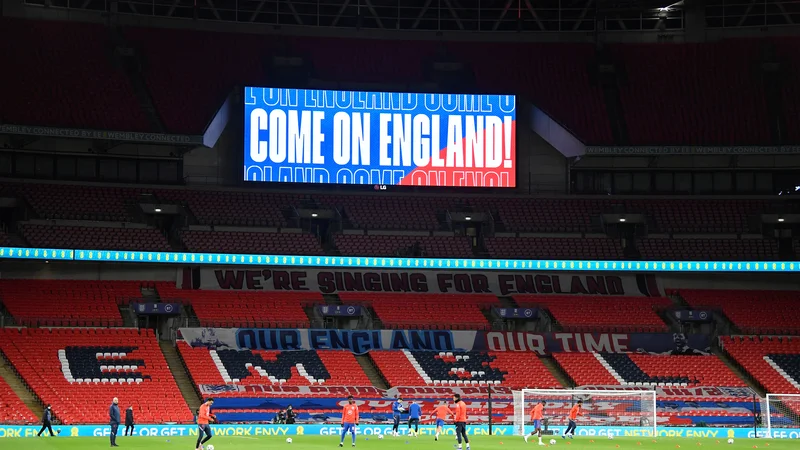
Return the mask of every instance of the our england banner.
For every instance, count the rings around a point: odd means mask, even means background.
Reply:
[[[183,339],[192,346],[219,349],[281,351],[308,350],[347,350],[359,355],[374,350],[398,350],[446,352],[491,351],[533,352],[541,355],[559,352],[593,352],[616,353],[638,352],[645,353],[667,353],[686,346],[704,351],[711,345],[708,335],[675,335],[671,333],[589,333],[559,332],[543,333],[483,331],[415,330],[345,330],[323,329],[263,329],[241,328],[181,328],[180,332]]]
[[[623,296],[664,296],[664,291],[653,274],[615,274],[532,272],[471,271],[357,270],[305,269],[269,268],[234,269],[230,268],[204,269],[199,270],[201,289],[285,291],[304,291],[331,294],[343,292],[388,293],[421,293],[494,294],[504,296],[519,294],[600,295]]]
[[[516,100],[514,95],[493,95],[374,92],[288,89],[245,87],[244,92],[244,181],[424,186],[475,187],[515,187]]]

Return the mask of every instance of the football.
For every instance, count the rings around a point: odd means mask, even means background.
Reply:
[[[727,444],[732,444],[734,443],[734,439],[730,438],[729,438],[727,442],[729,443]]]
[[[608,436],[607,436],[609,440],[615,439],[614,438],[614,437],[613,433],[608,433]]]
[[[557,442],[555,439],[551,439],[550,441],[550,445],[556,445],[556,441]]]
[[[384,435],[383,434],[379,434],[378,437],[378,439],[383,439],[384,437]]]
[[[214,450],[214,446],[212,445],[209,445],[205,447],[207,450]]]
[[[293,442],[292,439],[293,438],[287,438],[286,441],[286,443],[291,444]]]

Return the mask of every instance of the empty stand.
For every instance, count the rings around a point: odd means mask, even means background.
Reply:
[[[450,197],[384,196],[336,196],[320,195],[314,197],[322,204],[331,207],[338,207],[344,212],[354,228],[363,229],[412,230],[434,231],[441,229],[436,213],[444,211],[459,203],[458,199]]]
[[[212,290],[178,290],[173,283],[158,283],[157,289],[161,298],[179,299],[193,308],[202,326],[215,327],[253,327],[276,328],[309,328],[310,322],[302,306],[316,302],[322,302],[321,294],[317,292],[299,292],[218,291]]]
[[[553,357],[566,374],[574,381],[575,385],[580,386],[598,385],[603,386],[611,386],[620,384],[618,380],[614,377],[598,359],[597,354],[592,352],[580,353],[554,353]]]
[[[340,292],[339,296],[345,304],[365,304],[372,307],[385,328],[411,329],[470,330],[484,330],[489,329],[489,323],[481,310],[499,304],[497,297],[490,295],[430,294],[418,294],[412,293],[392,294],[350,292]]]
[[[144,77],[155,104],[168,130],[175,133],[190,134],[202,134],[213,116],[228,95],[238,86],[256,86],[269,85],[269,78],[265,72],[266,62],[272,53],[271,48],[279,41],[263,36],[248,34],[236,34],[153,28],[147,29],[134,28],[125,30],[126,37],[131,45],[146,55],[147,63],[144,67]],[[252,55],[262,55],[254,59]],[[196,69],[204,66],[204,70]]]
[[[0,230],[0,246],[9,247],[15,246],[10,237],[5,230]]]
[[[3,378],[0,376],[0,424],[9,424],[13,425],[34,424],[40,421],[17,395]]]
[[[766,239],[641,239],[636,242],[643,260],[699,261],[771,261],[778,260],[778,245],[777,241]]]
[[[727,145],[745,144],[756,145],[770,140],[766,100],[759,75],[752,67],[760,62],[761,44],[758,40],[738,40],[713,43],[699,43],[664,46],[653,44],[615,45],[611,47],[614,58],[626,69],[625,83],[618,84],[619,94],[631,144],[636,145],[650,144]]]
[[[12,189],[23,196],[33,208],[40,218],[52,219],[104,221],[126,222],[131,219],[126,210],[126,206],[135,202],[140,191],[138,189],[97,186],[57,184],[12,184]]]
[[[800,393],[800,340],[796,337],[779,337],[727,336],[721,338],[721,343],[725,351],[752,376],[762,386],[769,392],[776,393]]]
[[[122,410],[132,404],[138,423],[162,423],[167,422],[190,423],[194,417],[182,397],[169,369],[152,330],[116,329],[1,329],[0,334],[0,348],[27,384],[45,404],[52,404],[54,414],[65,424],[94,423],[107,423],[109,406],[113,397],[119,397]]]
[[[154,228],[135,227],[129,228],[112,227],[70,226],[27,224],[22,226],[22,234],[32,247],[49,248],[81,249],[94,250],[98,249],[109,250],[162,251],[171,251],[172,249],[162,231]]]
[[[789,38],[774,38],[772,40],[775,45],[776,55],[780,58],[781,64],[785,74],[784,80],[798,79],[800,76],[800,58],[797,57],[800,51],[800,40]],[[782,82],[783,112],[790,123],[793,123],[800,118],[800,88],[797,83],[787,82]],[[787,130],[788,136],[791,142],[800,142],[800,129],[796,126],[789,126]]]
[[[691,306],[697,308],[708,308],[720,310],[742,331],[746,333],[765,334],[800,334],[800,313],[797,308],[800,301],[800,292],[796,291],[736,290],[712,290],[680,289],[675,291]]]
[[[555,320],[564,328],[573,331],[650,332],[669,331],[668,327],[657,313],[658,309],[668,308],[672,303],[669,299],[661,297],[657,298],[621,296],[532,295],[517,295],[513,297],[520,306],[534,306],[543,307],[549,310]]]
[[[561,233],[574,233],[589,232],[593,230],[592,219],[598,217],[609,204],[608,200],[598,199],[583,199],[563,198],[553,199],[531,198],[505,198],[479,197],[469,201],[480,209],[491,211],[505,227],[507,231],[522,232]]]
[[[271,76],[263,62],[276,55],[303,55],[315,80],[330,87],[375,85],[413,91],[428,82],[425,66],[440,55],[463,64],[474,74],[475,89],[482,92],[518,92],[587,144],[614,144],[614,140],[602,89],[590,72],[599,57],[595,45],[570,43],[502,43],[450,42],[437,45],[422,41],[366,40],[282,36],[278,38],[255,35],[152,28],[133,28],[122,31],[128,43],[142,57],[144,80],[168,132],[200,135],[227,96],[240,86],[269,84]],[[742,40],[711,43],[688,43],[666,46],[655,44],[616,44],[610,47],[610,57],[624,82],[618,83],[622,119],[631,145],[759,145],[772,142],[763,85],[757,70],[749,70],[761,63],[763,40]],[[151,131],[126,75],[115,66],[107,48],[112,45],[108,30],[96,24],[3,19],[1,42],[26,44],[3,46],[4,53],[18,63],[0,94],[5,99],[0,117],[5,123],[40,124],[92,129]],[[772,39],[787,81],[800,75],[797,38]],[[786,81],[782,83],[783,111],[788,123],[788,140],[797,141],[798,88]],[[84,61],[80,68],[72,67],[71,61]]]
[[[396,235],[368,235],[338,234],[335,239],[336,245],[342,255],[381,256],[407,256],[409,248],[418,243],[423,256],[432,257],[469,258],[474,257],[469,237],[459,236],[418,236]]]
[[[617,240],[608,238],[554,238],[532,237],[488,237],[483,240],[489,253],[493,258],[526,259],[562,259],[585,260],[620,260],[624,259],[623,249]]]
[[[653,232],[733,234],[747,232],[749,228],[749,221],[768,208],[768,202],[763,200],[745,200],[693,199],[628,199],[623,202],[626,212],[646,214],[652,220]]]
[[[186,246],[188,251],[195,252],[228,253],[261,254],[292,255],[320,255],[325,253],[315,235],[307,233],[278,233],[231,231],[209,231],[183,230],[182,235],[182,240]]]
[[[675,386],[710,386],[743,387],[747,386],[715,355],[656,355],[632,353],[555,353],[554,357],[567,374],[579,385]]]
[[[475,386],[502,386],[516,389],[523,388],[557,388],[561,386],[548,369],[535,354],[523,352],[439,352],[402,350],[404,351],[371,351],[370,356],[381,371],[390,386],[450,386],[454,387]]]
[[[163,190],[158,192],[159,198],[182,202],[188,206],[200,224],[207,225],[276,227],[283,227],[287,226],[286,218],[283,213],[283,209],[291,205],[298,205],[304,197],[294,194],[232,191],[169,190]]]
[[[567,43],[551,44],[506,42],[499,46],[491,43],[466,42],[458,43],[448,43],[448,50],[470,65],[479,88],[487,92],[507,92],[507,86],[515,86],[515,91],[527,98],[561,124],[588,143],[602,144],[613,142],[610,124],[601,87],[591,82],[587,67],[596,57],[596,50],[592,45]]]
[[[148,282],[132,281],[43,280],[9,280],[0,280],[0,300],[18,324],[27,325],[56,326],[122,326],[122,321],[118,306],[142,297],[141,287]]]
[[[22,125],[40,125],[99,130],[126,131],[150,131],[147,120],[137,100],[130,82],[124,73],[112,64],[110,33],[102,24],[79,23],[69,21],[25,20],[2,18],[0,22],[0,53],[15,65],[12,70],[3,70],[4,83],[0,86],[0,122]]]
[[[285,352],[269,351],[232,350],[223,349],[213,350],[203,347],[191,347],[187,342],[180,342],[178,348],[195,385],[221,385],[300,386],[322,385],[330,387],[343,386],[371,386],[371,383],[352,353],[345,351],[289,351]],[[220,392],[219,396],[232,397],[253,397],[253,392],[234,390]],[[263,391],[258,395],[281,396],[297,395],[290,392],[283,393],[276,388],[275,392]]]

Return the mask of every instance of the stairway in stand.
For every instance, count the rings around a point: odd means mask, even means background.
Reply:
[[[184,399],[192,412],[196,414],[202,402],[193,382],[187,372],[182,359],[178,353],[177,349],[170,341],[161,341],[159,344],[163,354]]]
[[[380,389],[388,389],[389,386],[374,363],[372,359],[367,353],[363,355],[357,355],[356,358],[365,373],[374,386]]]
[[[30,391],[25,383],[18,375],[7,361],[4,355],[0,354],[0,379],[4,380],[13,391],[36,417],[41,417],[43,413],[43,406],[37,397]]]
[[[560,382],[563,387],[569,388],[573,387],[575,384],[552,356],[543,356],[545,357],[540,357],[542,362],[549,370],[554,377]]]

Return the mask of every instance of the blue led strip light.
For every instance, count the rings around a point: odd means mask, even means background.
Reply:
[[[4,247],[0,247],[0,258],[7,259],[49,260],[74,260],[73,250],[65,249],[26,248]]]
[[[718,261],[714,262],[658,261],[589,261],[567,260],[515,260],[424,258],[359,257],[351,256],[301,256],[165,252],[141,252],[106,250],[66,250],[0,247],[0,258],[110,262],[125,262],[218,265],[321,267],[390,269],[435,269],[491,270],[600,271],[700,272],[800,272],[800,262]]]

